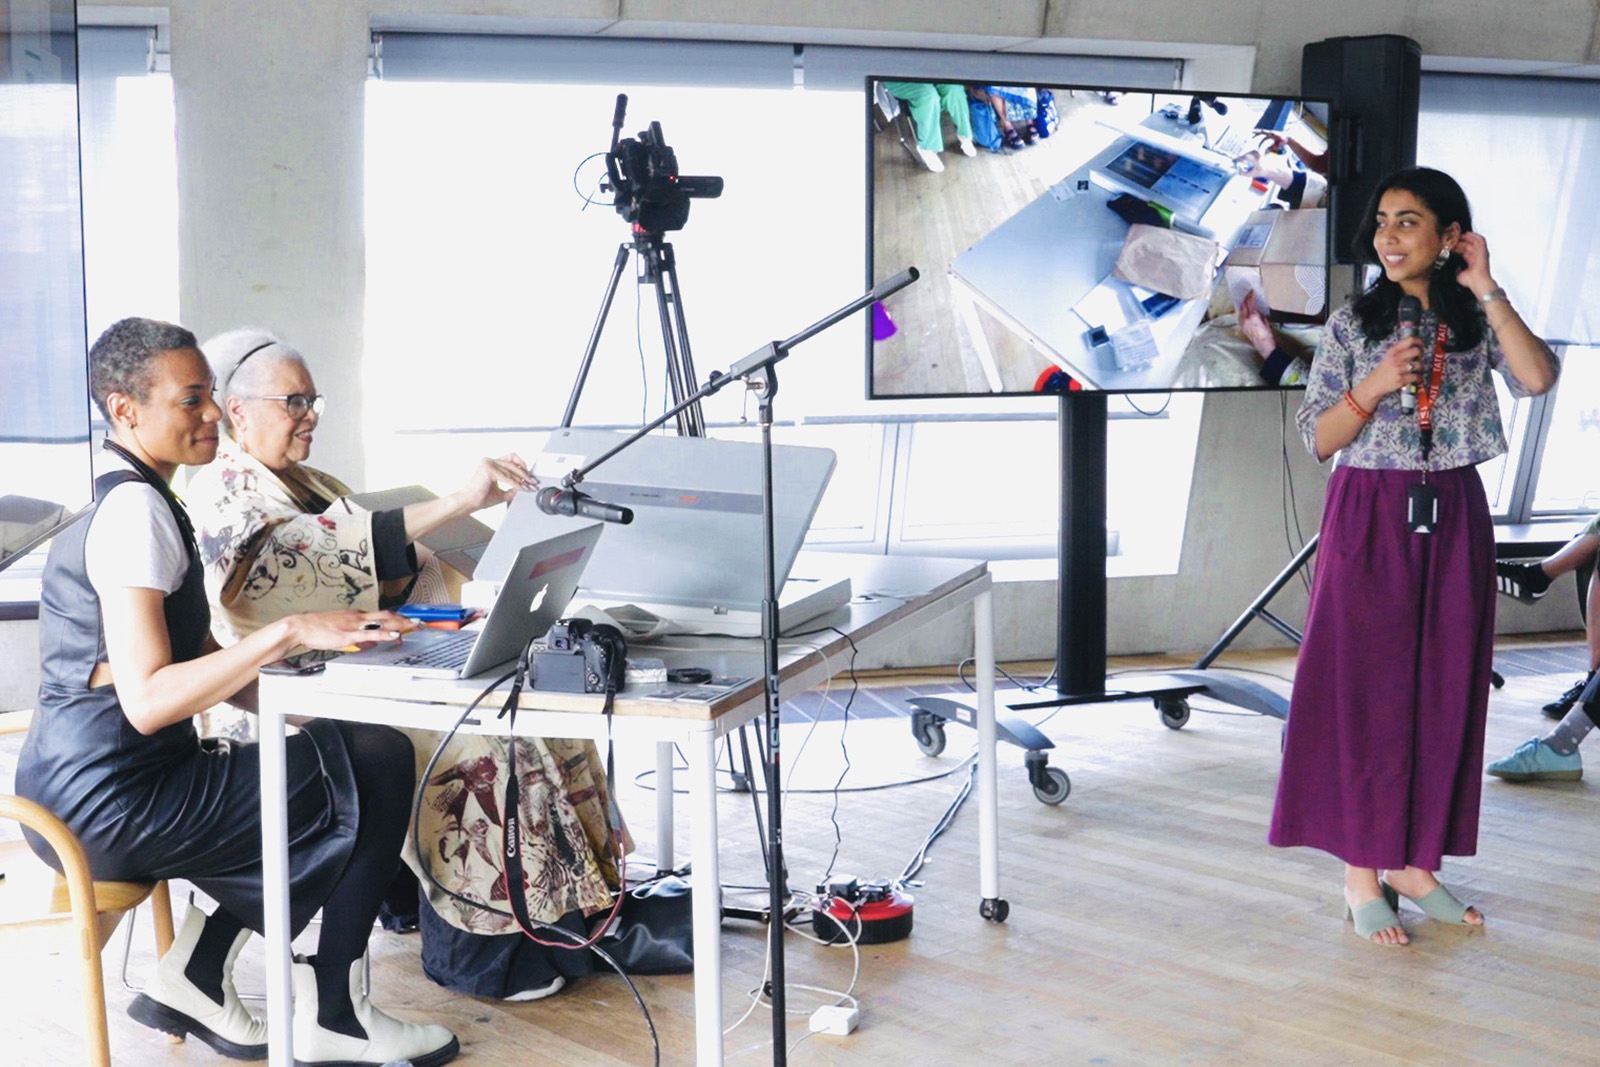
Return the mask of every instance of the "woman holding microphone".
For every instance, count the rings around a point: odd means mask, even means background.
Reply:
[[[1285,735],[1284,758],[1268,840],[1274,845],[1319,847],[1345,861],[1344,900],[1359,935],[1384,946],[1404,945],[1409,939],[1396,914],[1397,894],[1410,898],[1432,919],[1481,926],[1483,915],[1458,900],[1436,880],[1443,856],[1475,854],[1494,619],[1494,542],[1490,513],[1476,465],[1507,451],[1490,372],[1499,372],[1518,397],[1543,393],[1554,384],[1559,368],[1548,346],[1528,329],[1491,272],[1488,245],[1473,228],[1467,198],[1455,180],[1435,169],[1417,168],[1397,172],[1380,184],[1356,243],[1356,255],[1382,271],[1371,287],[1332,315],[1312,366],[1297,422],[1307,446],[1319,460],[1335,459],[1321,528],[1319,554]]]

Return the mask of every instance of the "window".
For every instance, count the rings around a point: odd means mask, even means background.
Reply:
[[[864,76],[889,64],[910,74],[954,56],[897,52],[892,60],[851,49],[806,49],[799,67],[791,46],[382,34],[378,77],[367,84],[367,472],[376,484],[419,481],[422,470],[460,471],[501,445],[532,452],[567,406],[617,258],[626,260],[574,413],[576,425],[638,426],[667,407],[664,346],[655,289],[630,251],[630,230],[599,189],[618,91],[628,95],[624,138],[658,122],[683,174],[721,176],[726,190],[717,199],[693,199],[686,226],[669,234],[698,381],[771,341],[794,335],[865,289]],[[1058,488],[1055,401],[867,402],[860,322],[853,319],[804,342],[777,366],[776,439],[834,448],[839,463],[807,543],[813,547],[986,556],[1055,554]],[[1182,491],[1153,493],[1115,478],[1108,506],[1127,521],[1182,533],[1199,407],[1192,417],[1113,424],[1110,463],[1181,472]],[[1171,86],[1172,61],[1084,60],[1072,57],[965,55],[958,60],[977,67],[1033,64],[1055,81],[1092,80]],[[960,513],[981,453],[1028,458],[995,473],[1017,482],[1018,492],[987,492],[1000,502],[982,522]],[[715,436],[752,437],[755,403],[735,384],[705,403],[706,421]],[[1176,543],[1152,566],[1176,568]]]
[[[88,423],[83,292],[82,234],[79,209],[79,153],[73,7],[59,3],[29,5],[29,10],[0,8],[0,141],[0,293],[0,492],[0,567],[18,555],[89,499],[91,488],[87,455]]]
[[[80,111],[82,122],[84,247],[88,334],[90,341],[112,323],[130,315],[178,322],[178,238],[177,173],[173,92],[170,74],[153,72],[155,30],[148,27],[85,27],[79,30],[80,78]]]
[[[1600,481],[1596,475],[1596,457],[1600,455],[1600,348],[1575,346],[1566,349],[1563,371],[1546,420],[1542,454],[1532,505],[1533,514],[1588,514],[1600,510]]]
[[[176,163],[170,77],[150,74],[152,29],[85,27],[51,35],[47,48],[33,42],[13,54],[36,56],[36,64],[16,68],[17,84],[0,84],[0,201],[10,206],[0,226],[0,274],[9,282],[0,297],[0,372],[7,383],[0,406],[0,494],[56,503],[66,517],[91,496],[90,432],[99,419],[87,397],[87,345],[106,325],[128,314],[177,319],[177,253]],[[0,557],[32,539],[0,516]],[[54,24],[72,25],[70,5]],[[41,512],[30,503],[22,511]]]
[[[1600,433],[1600,412],[1593,399],[1600,377],[1594,346],[1600,337],[1600,233],[1589,223],[1600,209],[1600,185],[1591,180],[1600,152],[1600,86],[1589,81],[1522,77],[1427,74],[1422,80],[1417,159],[1456,176],[1472,201],[1474,226],[1488,237],[1495,272],[1530,327],[1553,345],[1564,366],[1554,394],[1518,401],[1495,379],[1510,448],[1506,456],[1479,467],[1496,517],[1509,522],[1592,512],[1600,501],[1591,459]],[[1503,166],[1508,159],[1537,161],[1538,178],[1530,180],[1528,168]]]

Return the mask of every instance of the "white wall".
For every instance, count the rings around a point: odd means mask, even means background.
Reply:
[[[752,0],[171,0],[170,15],[179,161],[181,317],[200,334],[242,323],[269,324],[314,354],[342,415],[323,429],[321,448],[359,483],[363,296],[362,173],[363,89],[369,28],[433,28],[1162,55],[1192,57],[1228,88],[1296,92],[1302,44],[1331,36],[1398,32],[1420,41],[1430,66],[1553,71],[1600,62],[1600,0],[1511,5],[1480,0],[1072,0],[981,3],[916,0]],[[1281,518],[1278,397],[1231,394],[1208,397],[1181,568],[1177,577],[1113,580],[1109,593],[1108,642],[1112,652],[1205,648],[1288,559]],[[1053,653],[1053,587],[1040,580],[1011,587],[1000,597],[997,631],[1005,659]],[[1315,528],[1325,474],[1291,442],[1301,517],[1307,534]],[[1573,599],[1550,597],[1536,609],[1503,613],[1514,629],[1560,629],[1578,624]],[[959,654],[961,627],[918,643],[920,662],[950,662]],[[1298,623],[1304,597],[1294,585],[1277,605],[1279,613]],[[1239,644],[1281,644],[1275,633],[1257,623]],[[89,11],[137,14],[148,7],[109,3]]]

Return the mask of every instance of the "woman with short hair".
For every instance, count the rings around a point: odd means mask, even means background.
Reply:
[[[108,424],[109,469],[96,478],[93,510],[54,539],[44,571],[40,611],[42,677],[38,707],[17,763],[16,791],[54,811],[82,841],[94,878],[109,880],[187,879],[218,902],[210,916],[191,907],[176,941],[129,1012],[142,1023],[179,1036],[192,1034],[227,1057],[265,1059],[265,1027],[240,1005],[230,971],[248,933],[263,926],[258,747],[199,739],[192,716],[226,699],[252,705],[259,668],[299,648],[330,650],[412,629],[410,621],[385,611],[352,609],[285,616],[224,650],[211,638],[200,556],[187,512],[168,485],[178,466],[208,464],[217,453],[219,412],[210,368],[188,329],[146,319],[123,319],[106,330],[89,351],[92,396]],[[362,959],[381,897],[396,868],[414,779],[408,740],[387,726],[314,721],[287,742],[291,928],[298,932],[320,908],[323,918],[316,957],[296,965],[295,1050],[301,1061],[380,1065],[397,1060],[433,1067],[455,1058],[459,1042],[444,1026],[403,1023],[372,1007],[361,987]],[[31,836],[34,851],[53,863],[48,846]]]

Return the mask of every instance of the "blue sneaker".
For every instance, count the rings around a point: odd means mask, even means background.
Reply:
[[[1576,751],[1569,755],[1559,755],[1540,739],[1535,738],[1519,746],[1511,756],[1491,763],[1487,769],[1487,774],[1514,782],[1549,780],[1577,780],[1582,778],[1582,763],[1580,754]]]

